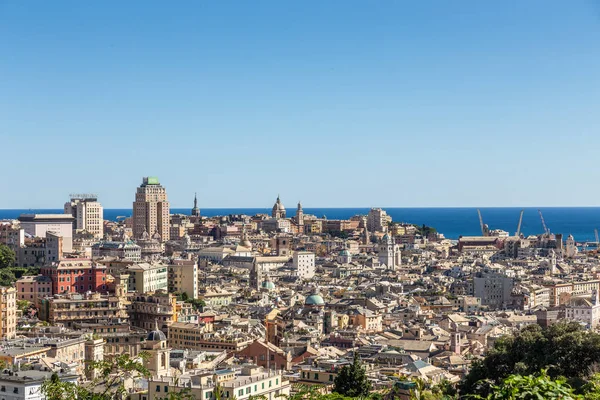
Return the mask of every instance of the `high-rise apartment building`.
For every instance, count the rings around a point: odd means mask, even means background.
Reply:
[[[160,184],[157,177],[144,177],[143,182],[137,189],[135,200],[133,204],[133,234],[135,239],[139,238],[146,232],[150,235],[159,234],[162,242],[168,241],[170,237],[169,226],[169,204],[165,188]]]
[[[85,231],[92,234],[98,238],[102,238],[104,233],[103,228],[103,208],[100,202],[97,201],[97,196],[92,194],[72,194],[69,202],[65,203],[64,208],[64,213],[72,215],[75,219],[73,223],[73,230],[76,232],[80,232]]]
[[[367,218],[367,229],[372,232],[387,232],[388,225],[393,219],[388,215],[386,211],[379,208],[372,208],[369,212]]]

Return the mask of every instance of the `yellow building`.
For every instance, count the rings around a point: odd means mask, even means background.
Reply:
[[[1,315],[0,320],[0,339],[13,339],[16,335],[16,314],[17,310],[16,301],[16,288],[0,287],[0,311]]]

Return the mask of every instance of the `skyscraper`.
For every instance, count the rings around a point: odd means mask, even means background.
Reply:
[[[75,219],[73,223],[73,230],[76,232],[81,232],[85,231],[92,234],[98,238],[102,238],[104,233],[103,228],[103,207],[97,200],[97,196],[93,194],[71,194],[70,202],[65,203],[64,208],[64,213],[72,215]]]
[[[133,204],[133,232],[134,238],[138,239],[146,232],[150,235],[159,234],[162,242],[168,241],[170,237],[169,230],[169,204],[165,188],[160,185],[157,177],[144,177],[143,182],[137,189],[135,200]]]

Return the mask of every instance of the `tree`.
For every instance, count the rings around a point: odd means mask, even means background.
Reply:
[[[135,380],[149,377],[151,373],[143,366],[143,361],[148,358],[148,354],[142,351],[137,358],[131,358],[128,353],[120,355],[110,360],[96,361],[90,362],[87,368],[98,371],[98,378],[94,379],[89,385],[78,385],[67,382],[62,382],[56,374],[52,375],[51,379],[43,383],[42,390],[47,400],[69,400],[73,399],[90,400],[104,400],[123,399],[127,397],[127,391],[124,383],[129,379]]]
[[[529,400],[550,399],[573,400],[582,400],[583,396],[575,394],[573,388],[567,384],[565,378],[559,378],[555,380],[549,377],[544,369],[540,374],[521,376],[523,375],[511,375],[504,380],[501,385],[492,385],[491,391],[486,397],[474,396],[475,399],[496,400]]]
[[[353,364],[345,366],[341,369],[334,381],[334,392],[341,394],[345,396],[354,397],[368,396],[372,387],[371,383],[368,379],[365,368],[361,365],[357,350],[354,354]]]
[[[460,392],[462,396],[471,394],[486,395],[496,386],[500,385],[503,380],[514,374],[526,376],[536,374],[541,370],[545,369],[549,377],[555,379],[562,376],[577,390],[583,386],[592,374],[588,366],[600,364],[600,334],[586,331],[577,323],[559,323],[543,329],[537,325],[529,326],[512,336],[503,337],[496,342],[485,358],[474,362],[469,373],[460,385]]]
[[[6,245],[4,244],[0,244],[0,268],[6,268],[15,266],[16,261],[16,257],[14,251]]]
[[[0,286],[13,286],[17,279],[11,268],[2,268],[4,269],[0,269]]]

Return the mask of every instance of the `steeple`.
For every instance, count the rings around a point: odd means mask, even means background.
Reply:
[[[194,216],[199,217],[200,215],[200,211],[197,205],[197,195],[195,192],[194,201],[194,206],[191,212],[191,215]]]

